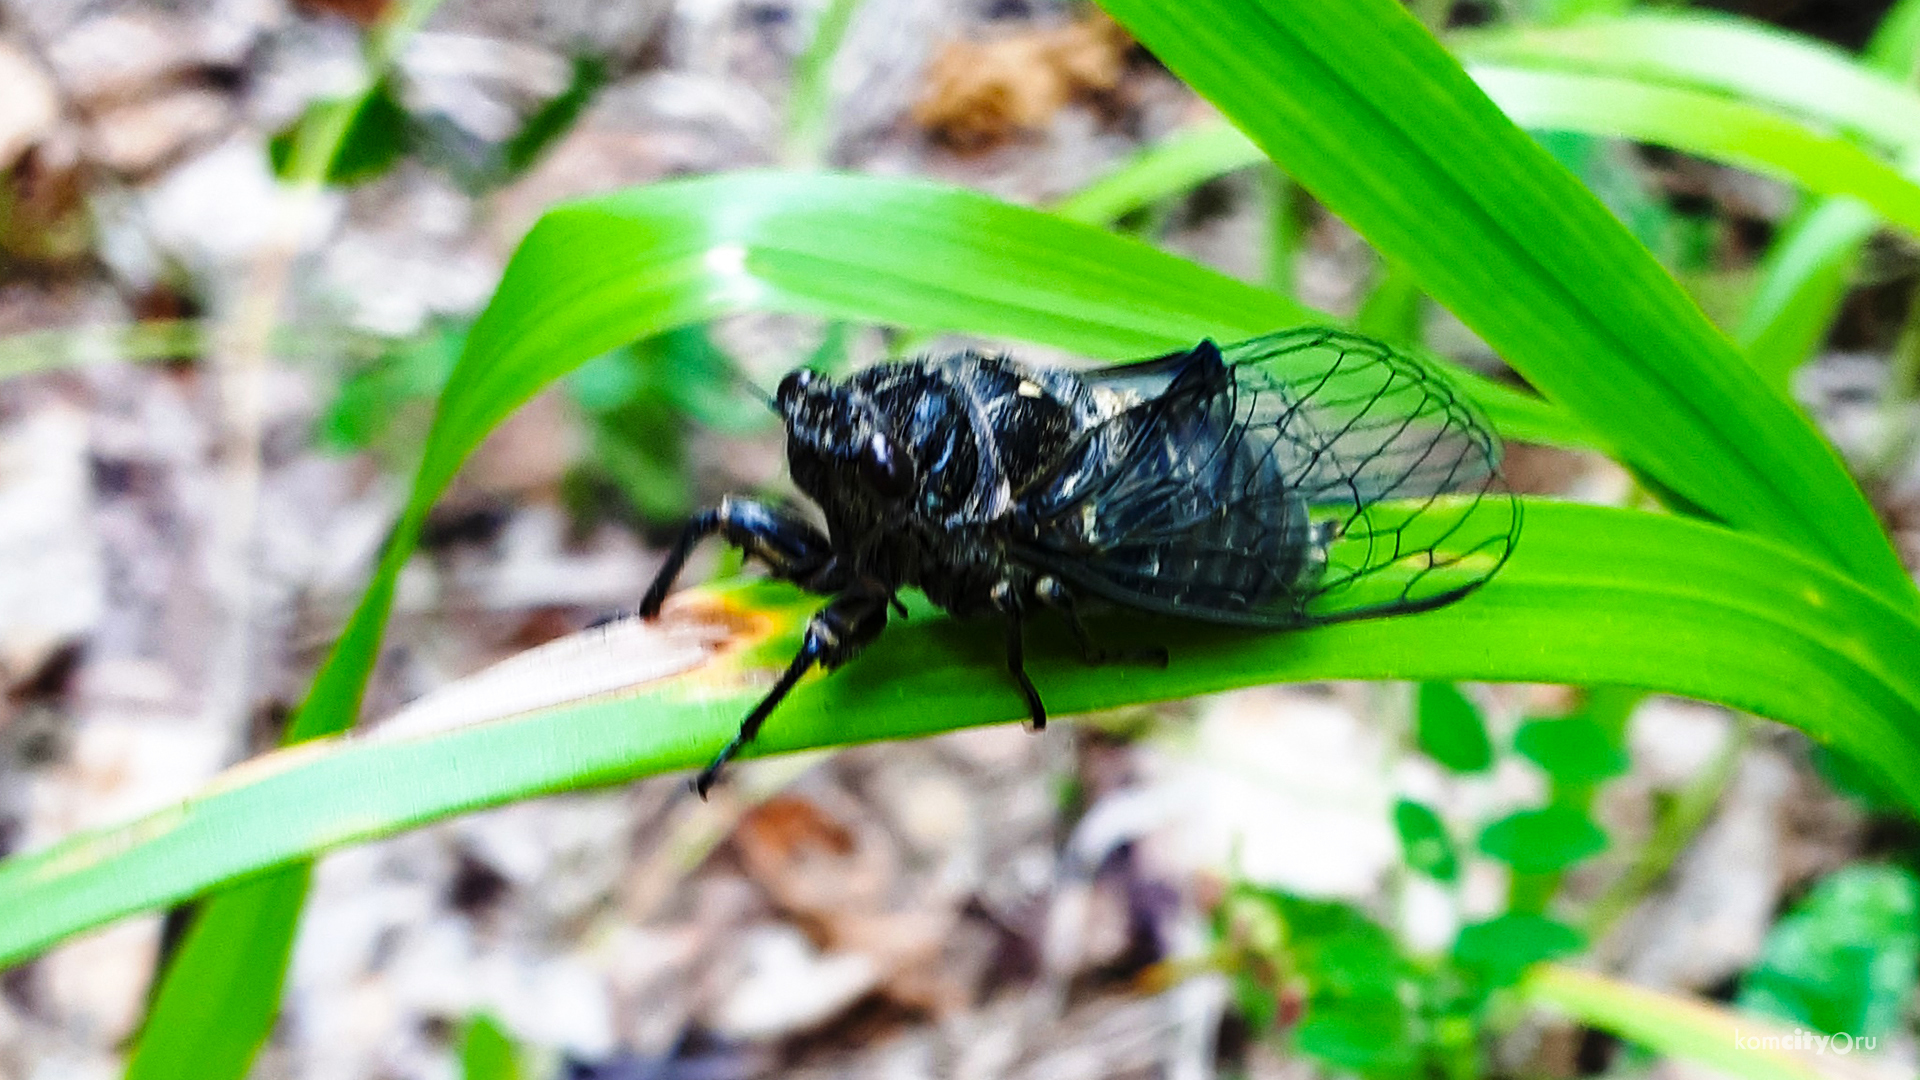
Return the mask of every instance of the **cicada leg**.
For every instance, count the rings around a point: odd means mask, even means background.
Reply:
[[[882,593],[858,592],[838,596],[809,619],[801,649],[770,690],[742,722],[736,734],[693,782],[694,791],[704,800],[726,764],[755,739],[766,719],[811,668],[817,665],[831,671],[851,659],[880,634],[886,624],[890,595]]]
[[[1048,719],[1044,704],[1024,667],[1024,653],[1022,621],[1018,614],[1011,614],[1007,622],[1007,665],[1026,701],[1032,726],[1035,731],[1044,730]]]
[[[727,497],[716,507],[697,514],[688,523],[641,601],[638,613],[647,620],[656,616],[694,548],[705,538],[716,535],[766,564],[775,577],[791,581],[814,592],[833,592],[846,586],[828,536],[793,513],[750,500]]]
[[[1036,731],[1045,729],[1047,722],[1047,713],[1043,701],[1025,669],[1023,631],[1024,606],[1011,583],[1003,580],[993,586],[988,598],[994,608],[1006,616],[1007,666],[1026,702],[1032,727]]]

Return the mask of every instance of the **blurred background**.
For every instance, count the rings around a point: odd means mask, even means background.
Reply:
[[[1601,967],[1638,985],[1734,1002],[1783,1026],[1876,1037],[1874,1070],[1913,1076],[1920,829],[1875,801],[1796,732],[1702,705],[1609,690],[1347,684],[1272,687],[1024,732],[1017,726],[749,764],[705,806],[675,776],[489,811],[330,855],[318,867],[279,1017],[253,1075],[326,1079],[507,1075],[646,1080],[772,1076],[1176,1077],[1712,1075],[1550,1016],[1423,1002],[1420,1022],[1369,1028],[1379,1003],[1355,1010],[1347,1037],[1290,1038],[1320,988],[1388,969],[1425,973],[1462,924],[1553,909]],[[438,393],[517,240],[557,200],[695,173],[822,166],[964,184],[1022,204],[1055,204],[1213,113],[1093,6],[1038,0],[447,0],[398,12],[379,0],[0,0],[0,855],[159,808],[274,744],[355,601],[399,507]],[[440,504],[408,571],[365,714],[375,720],[451,680],[634,605],[683,516],[725,492],[784,491],[777,420],[740,388],[804,363],[836,370],[949,343],[784,316],[749,316],[675,332],[601,356],[534,400],[491,437]],[[1117,228],[1343,316],[1373,317],[1500,377],[1499,359],[1269,166],[1235,168],[1126,213]],[[1886,234],[1864,240],[1795,389],[1851,463],[1910,561],[1920,553],[1915,249]],[[1788,186],[1672,151],[1583,136],[1541,135],[1721,322],[1734,322],[1771,242],[1799,206]],[[152,915],[115,924],[0,974],[0,1078],[117,1077],[182,918]],[[1888,15],[1883,0],[1731,0],[1709,6],[1858,51]],[[1630,478],[1600,456],[1515,446],[1508,464],[1518,488],[1613,502],[1633,497]],[[317,103],[357,88],[371,64],[379,83],[352,117],[320,191],[287,195]],[[1574,3],[1470,0],[1413,5],[1437,31],[1552,21]],[[1515,848],[1495,828],[1578,789],[1579,815]],[[733,569],[705,552],[688,580]]]

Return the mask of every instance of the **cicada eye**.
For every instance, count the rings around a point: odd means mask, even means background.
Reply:
[[[808,389],[817,377],[817,373],[808,368],[799,368],[785,375],[776,389],[776,402],[782,406],[789,405]]]
[[[874,492],[887,499],[898,499],[910,493],[913,480],[912,463],[885,433],[875,432],[862,447],[857,463],[863,480]]]

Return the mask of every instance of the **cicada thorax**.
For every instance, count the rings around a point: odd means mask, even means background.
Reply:
[[[1071,371],[1029,368],[1004,357],[965,352],[956,355],[872,369],[852,381],[871,383],[867,392],[882,414],[893,420],[903,441],[912,448],[922,471],[921,503],[914,509],[930,523],[949,528],[982,525],[1005,517],[1019,493],[1056,464],[1077,433],[1097,416],[1089,395]]]
[[[1056,465],[1077,432],[1097,417],[1090,395],[1071,373],[1060,369],[1031,369],[1002,357],[970,353],[877,366],[838,384],[818,383],[788,414],[790,476],[821,509],[835,544],[859,572],[892,585],[920,587],[936,603],[958,613],[976,609],[1009,571],[1004,544],[1006,521],[1023,490]],[[860,444],[880,431],[911,459],[912,489],[896,497],[879,498],[850,463]]]

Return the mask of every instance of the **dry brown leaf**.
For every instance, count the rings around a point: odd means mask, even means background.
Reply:
[[[1130,41],[1123,30],[1109,18],[1099,15],[1077,23],[1023,33],[987,43],[956,41],[945,46],[928,68],[926,91],[913,110],[914,120],[941,140],[963,151],[984,151],[1016,135],[1044,127],[1054,114],[1071,101],[1112,91],[1120,82]]]
[[[879,907],[897,877],[897,856],[880,830],[848,824],[849,815],[832,814],[815,799],[787,793],[768,800],[744,816],[733,840],[748,873],[781,907],[817,925],[832,915],[873,911]]]

